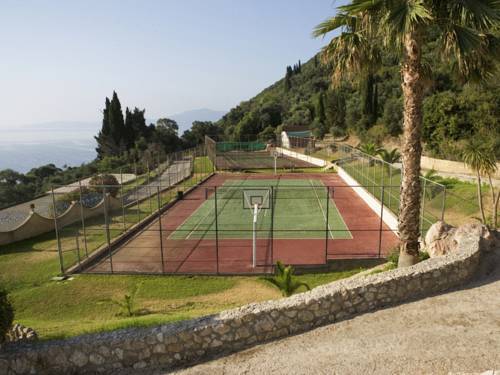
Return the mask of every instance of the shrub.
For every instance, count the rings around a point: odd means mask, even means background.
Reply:
[[[112,175],[108,174],[101,174],[92,177],[89,182],[89,190],[97,192],[101,194],[103,193],[103,189],[105,188],[106,192],[110,194],[111,196],[116,197],[117,194],[120,188],[118,180]]]
[[[9,298],[6,290],[0,287],[0,344],[5,341],[6,335],[10,328],[11,328],[14,317],[14,310]]]
[[[276,268],[276,273],[274,277],[268,277],[264,279],[271,283],[279,289],[284,297],[290,296],[296,292],[300,287],[304,286],[308,291],[310,288],[306,283],[296,280],[294,273],[294,269],[292,265],[285,266],[279,261],[277,261]]]

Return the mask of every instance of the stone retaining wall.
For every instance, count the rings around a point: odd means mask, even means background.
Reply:
[[[176,323],[147,328],[126,329],[107,333],[86,335],[66,340],[9,346],[0,355],[0,374],[57,374],[113,372],[121,368],[154,368],[171,369],[178,366],[195,363],[213,356],[233,352],[260,343],[298,333],[323,325],[414,298],[440,292],[463,283],[473,276],[479,264],[480,252],[480,238],[476,235],[462,236],[457,252],[443,257],[429,259],[411,267],[389,271],[364,277],[355,277],[320,286],[311,291],[287,298],[248,305],[207,317]]]

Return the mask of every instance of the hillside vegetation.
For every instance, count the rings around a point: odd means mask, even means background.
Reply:
[[[242,102],[225,115],[218,123],[222,128],[226,137],[235,140],[259,139],[266,140],[273,138],[283,125],[308,126],[320,139],[327,133],[339,137],[349,133],[357,135],[364,142],[380,143],[390,137],[398,137],[402,130],[402,93],[400,85],[400,70],[396,58],[386,54],[375,73],[367,76],[359,83],[344,82],[340,87],[333,89],[330,84],[329,68],[321,63],[319,55],[302,64],[287,67],[285,76],[248,101]],[[426,64],[431,65],[435,76],[429,77],[424,105],[424,119],[423,138],[426,153],[432,156],[456,160],[465,141],[472,138],[479,138],[492,145],[500,158],[500,87],[498,77],[482,85],[463,85],[453,74],[453,64],[440,62],[435,43],[431,41],[424,56]]]

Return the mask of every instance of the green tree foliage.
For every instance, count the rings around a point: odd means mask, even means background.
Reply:
[[[0,286],[0,346],[5,341],[6,335],[11,327],[13,322],[14,316],[14,310],[8,295],[7,291]]]
[[[185,131],[183,135],[182,134],[182,139],[186,147],[191,147],[205,142],[205,136],[209,136],[216,139],[222,134],[221,128],[217,124],[210,121],[194,121],[190,130]]]

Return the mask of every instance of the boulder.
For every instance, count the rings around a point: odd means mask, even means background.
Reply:
[[[425,237],[424,242],[425,250],[431,258],[445,255],[456,250],[458,242],[462,241],[467,237],[474,236],[478,236],[482,239],[480,245],[482,251],[490,251],[500,245],[495,233],[491,231],[485,226],[480,223],[468,223],[456,228],[439,220],[430,227]]]
[[[35,341],[39,338],[35,330],[31,328],[22,325],[17,323],[15,323],[7,334],[7,340],[11,342],[24,341]]]
[[[499,246],[495,233],[485,226],[480,223],[467,223],[457,228],[454,235],[454,239],[458,242],[463,237],[472,235],[477,236],[481,238],[480,246],[482,251],[489,251],[493,250],[497,246]]]
[[[454,239],[454,233],[456,232],[456,228],[442,221],[438,221],[431,226],[427,232],[424,241],[425,250],[431,258],[444,255],[452,251],[456,247],[456,243]]]

